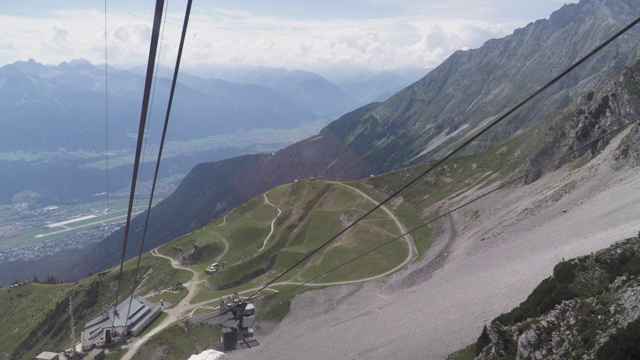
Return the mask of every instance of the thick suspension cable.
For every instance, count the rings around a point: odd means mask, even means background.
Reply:
[[[406,189],[411,186],[457,153],[504,120],[527,103],[536,97],[583,63],[592,57],[616,39],[640,22],[640,16],[620,31],[619,31],[593,50],[548,82],[530,95],[500,116],[495,120],[465,141],[420,174],[356,220],[318,247],[307,254],[273,279],[269,281],[247,299],[249,300],[266,288],[278,280],[346,232]]]
[[[168,125],[170,117],[171,109],[177,81],[181,60],[192,4],[192,0],[188,0],[184,19],[180,42],[176,60],[170,93],[168,103],[163,130],[158,153],[153,181],[152,183],[151,192],[146,213],[144,228],[134,277],[134,282],[132,287],[127,316],[125,323],[125,328],[128,321],[129,313],[135,290],[139,282],[138,277],[138,273],[142,256],[148,228],[154,194],[158,176]]]
[[[602,135],[579,147],[553,159],[548,162],[517,177],[507,181],[501,184],[495,188],[460,205],[442,214],[437,216],[414,228],[385,242],[326,271],[284,292],[278,293],[279,296],[292,292],[305,285],[321,278],[332,272],[337,270],[386,246],[431,224],[448,216],[459,210],[472,204],[496,192],[525,178],[530,175],[535,173],[571,155],[587,148],[608,136],[613,134],[631,125],[640,121],[640,119],[636,119],[626,123]]]
[[[141,153],[144,136],[145,125],[147,116],[150,93],[154,67],[159,37],[159,33],[164,4],[164,0],[156,0],[156,3],[149,54],[148,59],[147,70],[142,107],[139,126],[137,144],[131,184],[129,201],[125,227],[119,273],[116,292],[114,308],[117,309],[119,293],[122,281],[123,268],[125,259],[134,201]]]
[[[104,0],[104,55],[105,63],[104,67],[105,81],[105,147],[106,151],[105,155],[106,165],[106,201],[107,229],[109,229],[111,219],[109,214],[110,196],[109,167],[109,115],[108,110],[109,104],[108,100],[109,96],[108,91],[108,43],[107,0]]]
[[[156,89],[158,81],[158,73],[160,69],[164,34],[166,27],[166,20],[168,12],[169,5],[169,0],[166,0],[164,13],[160,35],[156,60],[156,64],[153,83],[150,100],[149,111],[147,118],[146,130],[146,134],[150,134],[150,128],[153,120],[152,113],[153,115],[155,97]],[[141,165],[140,172],[144,174],[146,154],[148,146],[148,137],[145,137],[141,158]],[[140,199],[136,199],[136,208],[139,200]],[[142,193],[137,196],[142,198]]]

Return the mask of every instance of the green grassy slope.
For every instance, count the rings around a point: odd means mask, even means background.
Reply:
[[[32,283],[14,288],[4,288],[0,289],[0,329],[0,357],[33,358],[46,347],[63,349],[70,346],[71,325],[69,309],[69,296],[73,295],[73,308],[76,327],[76,338],[80,340],[80,332],[87,321],[105,308],[113,304],[116,295],[118,268],[106,272],[90,276],[77,282],[52,285],[48,284]],[[188,271],[172,269],[166,260],[145,254],[142,259],[138,277],[147,274],[135,294],[142,295],[169,287],[178,282],[187,282],[193,275]],[[125,299],[131,292],[137,258],[125,263],[121,288],[118,301]]]
[[[221,327],[207,324],[203,324],[196,326],[191,326],[181,323],[171,326],[162,331],[141,347],[135,357],[136,359],[145,360],[159,360],[163,359],[172,360],[186,360],[192,355],[197,354],[208,349],[218,349],[222,348],[221,339]]]
[[[350,188],[336,183],[320,181],[303,180],[278,187],[266,193],[268,201],[281,209],[280,215],[275,207],[267,203],[264,196],[258,196],[213,222],[160,248],[160,254],[178,258],[177,246],[189,252],[193,243],[197,243],[201,253],[191,268],[199,273],[199,278],[222,282],[233,281],[261,266],[272,256],[277,254],[276,263],[270,272],[245,284],[243,288],[251,287],[283,270],[374,206],[372,202]],[[117,267],[103,273],[90,276],[75,283],[55,285],[31,284],[11,289],[0,289],[0,302],[10,305],[0,315],[0,345],[6,357],[33,357],[46,347],[65,348],[69,346],[70,324],[68,301],[69,295],[73,294],[74,314],[78,335],[85,322],[115,301]],[[287,280],[304,281],[400,233],[396,225],[383,211],[378,211],[288,276]],[[399,242],[350,265],[320,280],[324,282],[354,280],[383,273],[402,263],[410,253],[405,243]],[[167,260],[147,253],[143,256],[138,277],[144,277],[137,293],[150,296],[150,300],[167,299],[169,295],[153,295],[178,283],[187,283],[192,277],[191,272],[172,268]],[[143,350],[141,356],[156,356],[158,349],[169,358],[186,356],[185,350],[205,346],[199,339],[217,329],[201,328],[186,329],[181,322],[157,335],[147,346],[152,355]],[[124,263],[124,278],[119,299],[124,299],[130,291],[133,281],[136,259]],[[273,311],[262,314],[265,319],[281,318],[286,313],[288,300],[294,293],[272,305]],[[226,262],[225,270],[211,277],[204,275],[204,269],[213,262]],[[223,293],[201,288],[203,292],[194,301],[208,300]],[[184,331],[195,339],[184,344],[175,341],[175,331]],[[274,232],[265,243],[274,220]],[[228,294],[238,289],[230,289],[223,294]]]
[[[242,288],[251,287],[275,276],[319,246],[374,206],[374,203],[352,189],[337,183],[321,181],[303,180],[280,186],[266,193],[266,197],[273,206],[267,203],[264,196],[258,196],[219,219],[196,231],[160,248],[161,253],[178,258],[179,252],[175,247],[188,248],[195,242],[201,248],[217,248],[191,267],[202,274],[207,266],[213,262],[225,262],[225,269],[207,278],[213,284],[229,284],[267,265],[272,257],[276,255],[274,267],[265,274],[249,281]],[[380,209],[281,280],[302,282],[316,276],[377,245],[400,234],[396,224],[385,211]],[[398,242],[341,269],[318,281],[322,283],[353,280],[378,275],[390,270],[402,263],[410,253],[405,242]],[[202,301],[217,296],[218,292],[205,290],[193,302]],[[265,243],[274,222],[274,231]],[[276,217],[278,212],[274,205],[280,209],[280,215]]]

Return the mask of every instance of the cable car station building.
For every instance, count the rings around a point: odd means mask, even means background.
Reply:
[[[142,297],[137,297],[130,301],[130,297],[128,297],[118,305],[115,312],[113,305],[86,323],[84,330],[81,335],[82,350],[86,352],[95,347],[109,346],[118,342],[124,341],[126,335],[137,336],[161,313],[161,306],[150,302]]]

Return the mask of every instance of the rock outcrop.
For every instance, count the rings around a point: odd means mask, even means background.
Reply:
[[[612,335],[640,317],[640,236],[614,244],[611,248],[564,263],[564,267],[556,266],[553,276],[541,284],[528,299],[510,313],[502,315],[486,327],[491,343],[483,348],[476,359],[514,358],[520,360],[561,359],[594,359],[597,351]],[[555,294],[564,284],[567,288],[568,299],[559,302],[550,310],[538,316],[530,317],[512,324],[508,324],[509,320],[516,318],[525,311],[531,311],[532,306],[539,308],[545,304],[535,304],[535,293],[545,286]],[[545,285],[557,280],[561,287],[550,287]],[[562,276],[569,276],[571,281],[563,283]],[[548,294],[552,298],[556,295]]]

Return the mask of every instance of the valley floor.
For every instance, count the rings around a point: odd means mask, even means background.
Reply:
[[[358,285],[340,286],[306,292],[293,300],[290,313],[280,324],[272,326],[263,325],[256,333],[261,345],[255,348],[231,352],[231,359],[388,359],[392,358],[421,359],[439,359],[475,341],[485,323],[522,302],[539,282],[550,275],[555,263],[606,247],[619,240],[636,235],[640,230],[640,169],[612,171],[612,152],[605,152],[577,171],[559,170],[530,185],[503,190],[471,205],[442,222],[443,232],[423,260],[386,280]],[[616,149],[615,140],[607,149]],[[468,200],[457,198],[457,202]]]

